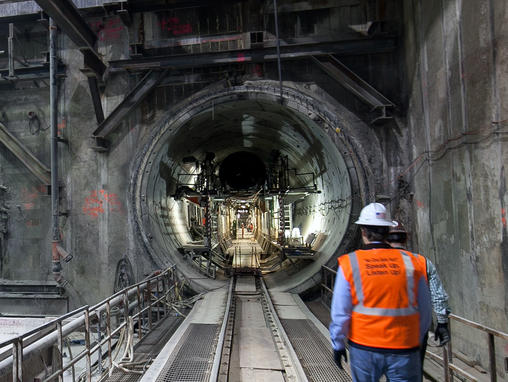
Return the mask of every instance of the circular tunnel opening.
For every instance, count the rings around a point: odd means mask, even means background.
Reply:
[[[265,83],[264,87],[244,85],[228,89],[204,91],[188,100],[170,113],[155,131],[140,155],[139,166],[135,172],[132,192],[135,218],[142,241],[153,262],[162,267],[174,264],[191,279],[196,290],[208,290],[224,284],[235,264],[235,253],[232,249],[242,233],[256,248],[258,264],[270,288],[300,292],[316,284],[321,266],[333,262],[337,252],[348,249],[354,239],[355,228],[350,221],[359,211],[365,186],[358,167],[362,164],[338,132],[344,127],[344,118],[340,122],[321,100],[306,96],[298,89],[286,87],[284,104],[277,98],[278,86]]]

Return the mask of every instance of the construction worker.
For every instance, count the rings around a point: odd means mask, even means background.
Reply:
[[[378,381],[383,374],[391,382],[402,381],[419,382],[421,378],[419,348],[422,340],[430,325],[431,319],[431,309],[430,294],[425,278],[423,266],[414,257],[402,251],[392,248],[384,241],[393,223],[386,218],[386,209],[381,203],[371,203],[362,209],[359,219],[354,223],[360,225],[364,249],[340,256],[332,301],[330,332],[335,361],[338,367],[342,369],[342,360],[347,361],[347,355],[344,343],[347,337],[349,345],[350,367],[353,381],[357,382]]]
[[[450,311],[448,303],[448,296],[443,286],[436,269],[432,262],[428,259],[421,255],[416,255],[423,264],[425,268],[426,277],[430,290],[432,306],[436,316],[437,322],[437,326],[435,330],[434,337],[435,341],[439,340],[441,347],[451,340],[448,326],[448,315]],[[390,228],[386,241],[394,248],[405,250],[408,237],[407,231],[399,222],[397,225]],[[421,349],[421,355],[422,369],[427,345],[427,339],[428,335],[426,333]]]

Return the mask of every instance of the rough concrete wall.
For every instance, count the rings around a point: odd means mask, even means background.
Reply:
[[[127,270],[134,269],[134,273],[127,271],[130,284],[143,278],[150,269],[145,270],[143,258],[138,254],[133,231],[130,226],[129,203],[129,185],[133,153],[141,142],[145,126],[141,122],[135,130],[138,114],[134,113],[130,121],[125,122],[121,144],[114,144],[106,154],[92,150],[90,137],[97,124],[86,77],[79,70],[82,66],[82,57],[69,40],[65,38],[65,44],[61,50],[62,58],[67,65],[67,76],[63,98],[64,108],[61,116],[66,122],[67,129],[64,135],[70,142],[68,146],[63,148],[62,154],[67,165],[61,172],[61,178],[65,180],[65,191],[70,212],[68,223],[63,232],[65,246],[73,251],[74,259],[69,263],[63,265],[63,275],[70,282],[67,286],[73,305],[93,304],[113,293],[120,262],[128,262]],[[109,114],[122,100],[132,85],[125,74],[115,74],[108,79],[104,91],[103,106],[105,115]],[[128,39],[121,34],[127,30],[123,28],[117,33],[100,38],[99,49],[106,57],[123,58],[128,54]]]
[[[91,149],[90,136],[97,126],[87,80],[80,70],[83,66],[83,56],[68,38],[59,33],[58,44],[58,54],[66,66],[65,77],[59,81],[58,102],[58,134],[68,142],[59,144],[59,178],[61,186],[60,205],[61,211],[69,215],[60,217],[62,246],[74,256],[71,262],[62,264],[65,287],[71,298],[71,308],[85,304],[92,304],[113,293],[118,264],[122,260],[132,264],[137,262],[133,233],[129,226],[128,205],[128,194],[132,154],[140,141],[139,135],[145,126],[141,123],[139,130],[127,129],[128,133],[120,146],[113,147],[108,154],[101,154]],[[8,208],[7,232],[2,243],[4,247],[0,277],[15,280],[51,280],[51,200],[45,189],[11,153],[2,148],[0,152],[0,183],[6,186],[5,203]],[[49,87],[38,88],[25,82],[20,89],[1,91],[0,111],[4,125],[46,166],[50,168]],[[119,17],[105,17],[100,22],[106,24],[108,33],[100,34],[98,46],[101,53],[109,59],[125,58],[128,54],[127,29],[120,25]],[[103,104],[106,115],[111,112],[124,97],[131,84],[125,74],[110,75],[105,88]],[[133,282],[145,276],[144,262],[140,261],[139,274],[129,274],[129,281]],[[35,111],[40,121],[40,129],[36,129],[37,125],[29,124],[28,111]],[[96,20],[92,18],[90,25],[98,28]]]
[[[418,249],[435,263],[450,297],[451,308],[455,314],[505,332],[508,325],[508,261],[505,208],[507,199],[505,173],[508,157],[505,134],[496,131],[506,129],[507,107],[507,25],[508,7],[504,0],[435,0],[423,1],[413,0],[404,3],[406,68],[409,95],[408,126],[412,141],[413,161],[407,178],[413,182],[416,244]],[[454,349],[487,366],[488,362],[485,336],[456,325]],[[497,352],[499,374],[503,375],[503,357],[508,356],[505,343]]]
[[[75,256],[71,262],[62,264],[67,290],[71,296],[71,308],[85,303],[92,304],[112,293],[120,262],[127,262],[133,270],[132,281],[140,280],[154,267],[143,254],[131,224],[129,190],[134,154],[144,146],[160,116],[175,104],[213,82],[221,80],[236,81],[230,73],[239,74],[239,81],[248,77],[277,79],[276,63],[215,68],[211,71],[201,70],[174,78],[159,88],[132,112],[114,135],[114,144],[108,153],[99,153],[91,149],[89,138],[97,125],[86,78],[80,70],[83,66],[83,56],[67,37],[59,35],[59,54],[67,68],[59,93],[59,126],[62,137],[68,140],[68,144],[60,144],[61,209],[69,214],[61,220],[63,246]],[[6,240],[6,263],[1,277],[16,279],[50,279],[50,198],[37,190],[38,184],[24,168],[4,150],[0,150],[1,183],[8,187],[6,202],[9,207],[9,234]],[[175,38],[200,36],[203,25],[219,28],[208,31],[213,34],[237,30],[237,22],[231,30],[231,10],[217,8],[217,15],[206,14],[206,7],[189,19],[187,10],[158,14],[159,24],[152,13],[135,14],[132,26],[128,29],[114,14],[86,19],[98,36],[98,48],[106,61],[129,57],[130,43],[142,43],[150,30],[142,21],[152,20],[151,28],[159,28],[160,42],[167,45]],[[346,25],[376,19],[369,1],[327,1],[322,3],[333,5],[312,11],[312,2],[284,1],[297,7],[283,16],[288,20],[299,20],[296,25],[287,24],[287,38],[313,39],[325,37],[334,40],[356,36]],[[24,142],[49,167],[49,130],[33,136],[26,130],[26,113],[34,108],[41,119],[49,123],[49,89],[44,88],[0,92],[0,112],[4,109],[9,120],[8,128]],[[240,30],[244,32],[266,30],[268,38],[273,39],[273,13],[268,12],[272,2],[267,0],[262,7],[257,0],[243,2],[238,13],[242,15]],[[359,59],[357,69],[370,80],[377,79],[376,86],[389,94],[396,94],[397,85],[389,79],[393,73],[393,58],[377,56]],[[108,74],[102,99],[105,115],[110,114],[139,79],[134,74]],[[283,64],[283,79],[298,81],[330,82],[320,70],[305,62],[289,61]],[[183,29],[175,30],[174,17],[178,18],[183,26],[191,25],[191,34],[182,36]],[[34,193],[39,200],[29,212],[24,208]],[[339,91],[336,98],[351,99],[351,94]],[[369,147],[370,139],[366,136],[359,144]],[[38,221],[37,228],[27,226],[29,221]],[[373,159],[371,164],[378,170],[382,166]],[[210,44],[211,51],[225,47]],[[306,19],[304,11],[309,11],[313,16]],[[205,47],[195,45],[195,53]],[[202,80],[193,82],[193,75]],[[363,65],[370,67],[362,72]],[[307,8],[298,10],[302,4]],[[351,66],[356,61],[350,58]]]
[[[0,181],[6,188],[4,196],[7,220],[3,255],[1,260],[2,264],[0,277],[16,279],[37,280],[50,272],[50,257],[49,246],[45,249],[40,246],[40,242],[48,242],[48,229],[50,225],[50,198],[47,194],[45,185],[41,184],[16,157],[3,149],[0,161]],[[17,138],[43,163],[49,167],[50,157],[49,144],[49,108],[46,100],[50,98],[48,88],[34,89],[11,90],[8,96],[3,97],[0,109],[4,125]],[[28,115],[29,110],[35,112],[39,119],[40,125],[30,125]]]

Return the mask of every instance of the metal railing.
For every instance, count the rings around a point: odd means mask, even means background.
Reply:
[[[75,378],[74,369],[77,363],[85,357],[86,367],[86,381],[90,381],[95,367],[99,375],[103,373],[104,355],[109,359],[106,363],[109,371],[113,366],[113,359],[112,352],[115,339],[120,336],[122,330],[127,330],[130,321],[132,330],[136,322],[138,341],[151,331],[155,323],[168,315],[170,307],[180,296],[180,289],[175,266],[138,283],[123,289],[94,306],[84,306],[28,332],[4,342],[0,343],[0,348],[11,346],[13,351],[10,356],[0,362],[0,375],[8,375],[11,368],[13,381],[23,381],[23,359],[37,352],[57,345],[58,353],[51,366],[51,374],[44,377],[44,381],[63,381],[63,373],[72,368],[74,382]],[[75,332],[84,332],[84,349],[64,365],[64,346],[65,338]],[[45,330],[50,332],[28,346],[24,347],[22,343]],[[91,336],[95,331],[96,339],[92,342]],[[106,346],[108,352],[102,352]],[[70,318],[71,322],[63,323]]]
[[[487,334],[487,338],[489,353],[489,366],[490,382],[498,382],[497,375],[496,360],[495,337],[503,338],[508,341],[508,334],[488,327],[453,314],[449,314],[450,323],[456,321],[473,328],[483,331]],[[443,367],[444,378],[443,382],[453,382],[453,374],[459,375],[465,378],[469,381],[477,381],[478,379],[469,373],[453,363],[452,345],[451,341],[445,346],[443,346],[443,356],[433,353],[428,350],[426,352],[426,356],[435,361]],[[321,294],[321,300],[326,306],[330,307],[333,293],[333,288],[337,271],[325,266],[321,266],[321,282],[320,286]]]
[[[333,293],[334,283],[335,283],[336,271],[326,266],[322,266],[321,269],[321,288],[320,286],[321,294],[320,292],[321,297],[321,301],[328,307],[330,307]]]
[[[450,322],[455,321],[459,322],[470,327],[477,329],[485,333],[487,341],[488,346],[489,360],[489,366],[490,382],[497,382],[496,352],[495,341],[495,337],[501,338],[508,341],[508,334],[491,328],[456,315],[450,314],[449,316]],[[450,345],[448,360],[445,357],[445,369],[455,370],[454,365],[450,362],[452,361],[451,354],[452,354]],[[447,382],[452,380],[453,376],[451,371],[449,379],[446,379],[446,372],[445,375],[445,381]]]

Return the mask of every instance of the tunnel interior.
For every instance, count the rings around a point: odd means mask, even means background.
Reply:
[[[358,182],[354,167],[346,163],[339,140],[335,139],[337,127],[325,124],[303,104],[282,104],[271,94],[240,91],[222,96],[211,95],[202,102],[193,102],[193,108],[170,114],[157,129],[143,153],[134,191],[136,211],[140,232],[153,260],[160,266],[176,264],[191,278],[199,279],[200,288],[210,289],[228,277],[233,256],[229,250],[240,236],[242,225],[250,234],[249,238],[259,244],[256,255],[261,260],[260,271],[273,289],[289,290],[313,283],[313,277],[319,270],[351,236],[352,195],[357,194]]]
[[[268,177],[267,170],[263,160],[254,153],[246,151],[239,151],[231,154],[222,161],[219,167],[219,177],[222,187],[234,191],[253,191],[263,187],[264,184]]]

